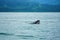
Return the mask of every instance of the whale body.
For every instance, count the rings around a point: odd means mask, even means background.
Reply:
[[[32,23],[33,24],[40,24],[40,20],[38,20]]]

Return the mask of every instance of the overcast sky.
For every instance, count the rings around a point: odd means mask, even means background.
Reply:
[[[60,4],[60,0],[33,0],[42,4],[50,4],[55,5]]]
[[[27,2],[25,1],[30,2],[36,2],[42,4],[47,4],[56,5],[60,5],[60,0],[0,0],[0,3],[4,1],[9,3],[12,2],[12,3],[17,2]]]

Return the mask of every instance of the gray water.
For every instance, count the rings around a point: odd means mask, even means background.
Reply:
[[[0,40],[60,40],[60,13],[0,13]],[[39,24],[29,24],[37,20],[38,19],[42,22]]]

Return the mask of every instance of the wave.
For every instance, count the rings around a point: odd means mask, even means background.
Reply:
[[[33,37],[35,36],[29,35],[16,35],[16,36],[27,37]]]
[[[12,35],[14,34],[4,33],[0,33],[0,35]]]
[[[18,35],[7,33],[0,33],[0,35],[11,35],[21,37],[33,37],[35,36],[29,35]]]
[[[33,38],[43,39],[47,39],[43,37],[38,37],[31,35],[20,35],[22,34],[18,35],[7,33],[0,33],[0,35],[11,36],[15,36],[20,38],[21,39],[33,39],[31,38],[35,39]]]
[[[35,38],[35,36],[29,35],[15,35],[18,37],[24,39],[30,39]]]

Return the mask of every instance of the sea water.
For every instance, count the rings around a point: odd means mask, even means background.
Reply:
[[[60,40],[60,14],[58,13],[0,13],[0,40]],[[40,20],[40,24],[29,24],[31,23],[37,20]]]

